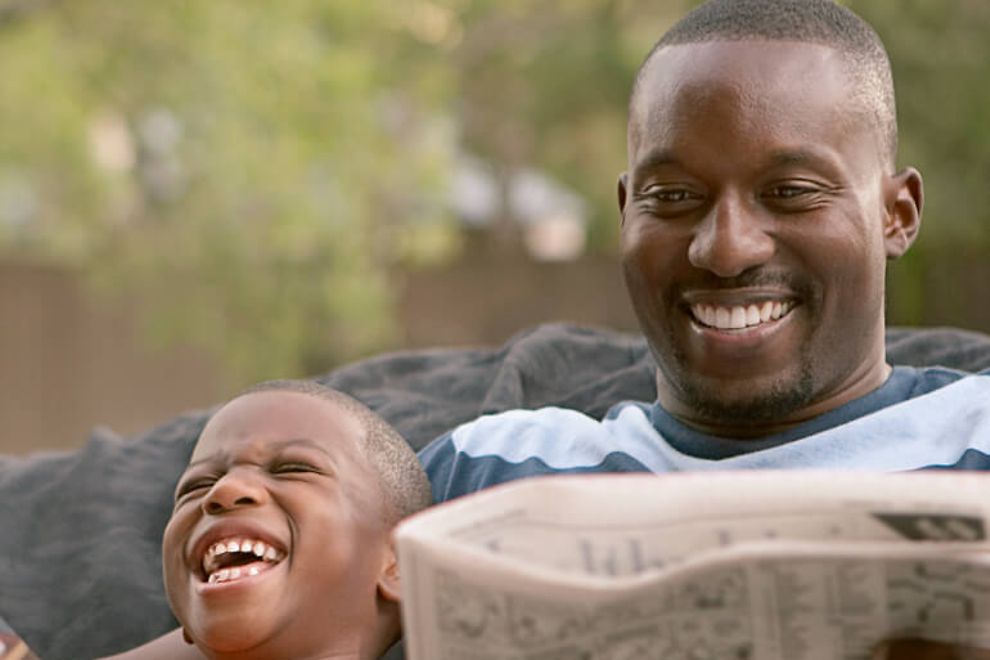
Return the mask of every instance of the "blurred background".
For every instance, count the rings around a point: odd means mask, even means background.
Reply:
[[[662,0],[203,0],[123,3],[116,0],[0,0],[0,451],[15,453],[79,445],[97,423],[132,435],[189,408],[206,407],[263,378],[316,375],[367,355],[410,347],[499,344],[520,328],[553,319],[635,330],[616,262],[615,178],[625,165],[625,102],[635,70],[655,39],[696,1]],[[961,326],[990,332],[990,83],[990,3],[985,0],[865,0],[845,3],[875,24],[891,53],[898,92],[902,163],[920,167],[926,182],[925,224],[917,247],[890,271],[889,320],[896,324]]]

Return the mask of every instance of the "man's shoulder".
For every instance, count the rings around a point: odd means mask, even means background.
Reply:
[[[612,407],[601,421],[581,411],[558,407],[547,407],[535,409],[517,409],[482,416],[459,426],[441,438],[452,444],[457,451],[473,455],[495,454],[500,455],[512,454],[519,458],[522,454],[531,453],[543,444],[568,445],[610,434],[614,431],[614,422],[626,410],[636,411],[645,416],[651,404],[636,402],[622,402]]]
[[[911,392],[912,397],[926,394],[966,378],[975,377],[986,383],[990,376],[990,369],[976,372],[972,372],[941,366],[929,366],[925,367],[896,367],[895,371],[911,371],[915,382]]]
[[[655,452],[656,436],[648,415],[649,404],[626,402],[613,407],[602,421],[575,410],[554,407],[529,410],[513,410],[481,417],[460,426],[434,441],[419,454],[434,487],[435,498],[440,501],[502,482],[534,475],[582,472],[642,471],[648,469],[649,455]]]

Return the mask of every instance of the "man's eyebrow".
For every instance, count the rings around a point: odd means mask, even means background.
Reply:
[[[772,152],[768,160],[769,167],[784,167],[789,166],[812,165],[831,167],[833,162],[824,155],[812,149],[800,148],[794,149],[784,149]]]
[[[302,437],[298,438],[291,438],[267,441],[267,447],[279,450],[294,446],[305,446],[319,451],[331,458],[334,458],[323,444],[309,438]],[[209,456],[189,462],[186,468],[186,471],[204,463],[216,462],[217,458],[217,454],[213,454]]]
[[[647,171],[659,168],[668,165],[679,165],[680,161],[669,149],[659,149],[649,151],[646,155],[634,163],[633,171]]]

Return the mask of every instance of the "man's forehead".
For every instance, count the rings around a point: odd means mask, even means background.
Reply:
[[[669,72],[675,75],[741,77],[764,76],[775,70],[796,73],[806,72],[809,68],[824,67],[831,68],[846,57],[842,52],[830,45],[806,41],[759,39],[713,39],[705,41],[683,43],[664,46],[652,53],[648,61],[644,63],[641,76],[648,79]]]
[[[849,96],[849,81],[845,69],[846,64],[840,52],[826,45],[793,41],[747,40],[743,41],[710,41],[667,46],[656,51],[644,66],[638,79],[630,106],[629,129],[630,154],[637,150],[642,133],[657,129],[657,122],[668,122],[667,113],[680,109],[685,117],[706,102],[721,99],[743,99],[748,107],[761,109],[780,118],[792,111],[794,102],[804,102],[813,97],[828,112]],[[676,128],[664,124],[663,128]]]

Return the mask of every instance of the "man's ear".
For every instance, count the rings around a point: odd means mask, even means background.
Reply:
[[[624,172],[618,177],[617,188],[618,203],[620,214],[620,223],[624,218],[624,211],[627,199],[627,193],[628,173]]]
[[[913,243],[919,233],[923,201],[923,184],[921,174],[914,167],[908,167],[889,178],[887,182],[888,188],[885,192],[885,206],[884,239],[887,257],[892,260],[903,255]]]
[[[379,596],[385,600],[398,603],[400,600],[400,575],[397,557],[395,550],[394,542],[391,537],[383,555],[383,562],[377,582],[377,588]]]

